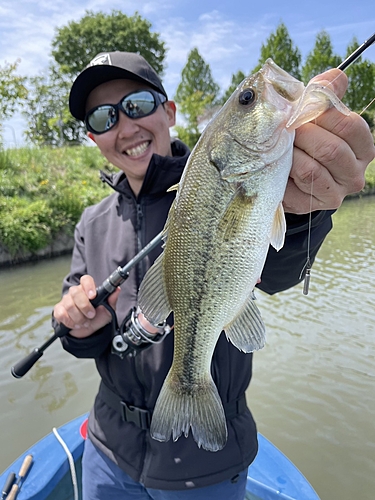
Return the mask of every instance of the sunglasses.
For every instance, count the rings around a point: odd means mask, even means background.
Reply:
[[[105,104],[95,107],[88,112],[85,117],[85,122],[87,130],[97,135],[105,133],[116,125],[119,119],[119,109],[127,116],[132,119],[136,119],[148,116],[154,113],[159,105],[167,101],[165,96],[152,90],[140,90],[128,94],[123,97],[118,104]]]

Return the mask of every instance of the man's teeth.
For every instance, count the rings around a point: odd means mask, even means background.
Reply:
[[[125,150],[126,154],[130,156],[136,156],[141,154],[146,150],[149,145],[149,141],[147,141],[133,148]]]

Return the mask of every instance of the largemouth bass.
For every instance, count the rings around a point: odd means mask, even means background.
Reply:
[[[175,343],[173,363],[157,400],[151,423],[151,436],[160,441],[177,440],[183,432],[186,437],[191,429],[194,440],[206,450],[217,451],[224,447],[227,437],[226,421],[222,403],[210,372],[211,360],[216,343],[223,330],[230,341],[241,351],[250,352],[262,348],[265,341],[265,328],[259,311],[255,303],[253,290],[261,274],[270,244],[278,251],[283,245],[286,225],[282,202],[292,162],[294,131],[300,125],[317,117],[332,105],[347,115],[349,111],[331,90],[320,84],[311,84],[306,87],[279,67],[270,58],[257,73],[245,79],[205,129],[191,155],[183,173],[165,228],[165,246],[163,252],[146,274],[139,291],[139,305],[146,317],[154,324],[161,322],[173,311]]]

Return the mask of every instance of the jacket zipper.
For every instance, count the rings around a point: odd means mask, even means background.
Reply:
[[[141,203],[136,202],[136,224],[137,246],[137,254],[141,251],[143,247],[143,223],[142,225],[143,219],[143,211]],[[142,259],[136,267],[137,273],[137,286],[139,287],[142,279],[144,267]]]
[[[141,203],[136,202],[136,223],[137,245],[137,252],[141,251],[145,243],[145,230],[143,220],[143,216],[144,216]],[[146,432],[144,444],[142,451],[143,455],[143,466],[140,475],[140,482],[142,482],[146,479],[148,470],[150,466],[151,460],[148,442],[148,437]],[[143,374],[142,366],[139,363],[139,359],[133,358],[134,366],[134,372],[138,380],[140,387],[142,387],[144,401],[145,399],[145,394]],[[137,286],[139,287],[145,273],[145,266],[142,259],[136,267],[137,277]]]

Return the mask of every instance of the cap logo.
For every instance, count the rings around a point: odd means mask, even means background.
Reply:
[[[110,54],[99,54],[90,62],[89,66],[104,65],[112,65],[111,61]]]

